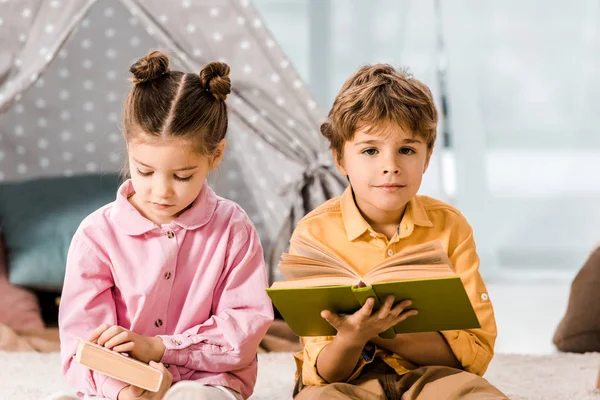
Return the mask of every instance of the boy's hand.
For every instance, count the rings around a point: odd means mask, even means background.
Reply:
[[[127,386],[121,390],[118,394],[117,400],[132,400],[136,399],[151,400],[161,400],[171,386],[173,377],[171,373],[167,370],[163,364],[150,361],[152,367],[161,371],[163,375],[163,379],[160,389],[155,393],[133,386]]]
[[[331,324],[337,331],[337,336],[341,339],[347,339],[352,342],[367,342],[372,338],[410,317],[418,314],[417,310],[404,310],[412,304],[411,300],[404,300],[395,306],[393,306],[394,300],[394,296],[389,296],[378,312],[373,313],[374,302],[374,298],[368,298],[362,308],[350,315],[337,314],[327,310],[321,311],[321,316]]]
[[[128,330],[122,327],[115,325],[104,324],[92,332],[88,338],[89,341],[96,342],[97,344],[121,353],[127,353],[136,359],[146,363],[153,361],[157,362],[161,360],[166,348],[160,337],[147,337]]]

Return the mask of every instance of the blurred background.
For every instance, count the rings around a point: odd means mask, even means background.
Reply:
[[[200,65],[209,58],[232,62],[232,78],[247,84],[229,99],[237,111],[256,102],[257,111],[247,119],[234,116],[232,150],[243,156],[226,162],[240,165],[217,176],[216,182],[227,180],[228,186],[216,191],[243,204],[267,243],[280,234],[271,221],[281,222],[287,205],[278,188],[267,201],[261,199],[270,183],[278,178],[277,186],[290,185],[305,165],[285,152],[262,158],[274,143],[268,135],[261,135],[268,104],[258,112],[260,93],[267,93],[289,115],[268,111],[282,120],[275,131],[287,129],[293,138],[316,129],[345,79],[363,64],[386,63],[406,68],[432,89],[441,117],[434,156],[420,192],[458,206],[473,226],[483,274],[496,310],[499,333],[496,351],[506,353],[553,353],[552,336],[567,307],[570,283],[600,238],[600,117],[600,2],[588,0],[479,1],[475,0],[307,0],[175,1],[172,9],[157,1],[144,2],[170,12],[155,12],[153,20],[133,5],[136,1],[82,1],[90,7],[72,29],[62,46],[56,41],[32,52],[51,63],[43,74],[28,76],[27,92],[17,96],[0,117],[0,181],[13,182],[50,174],[52,167],[62,176],[118,171],[123,163],[120,124],[122,100],[127,90],[127,66],[171,34],[186,57],[172,60],[176,68]],[[0,10],[16,11],[21,19],[36,18],[61,7],[60,2],[0,0]],[[0,79],[2,83],[2,48],[30,47],[31,37],[15,29],[13,21],[0,13]],[[256,57],[246,63],[243,51],[257,48],[272,67],[265,68]],[[256,185],[243,181],[248,171],[275,171],[273,176],[258,177]],[[16,76],[32,63],[32,59],[10,59]],[[55,33],[58,23],[40,26],[39,41]],[[269,86],[284,81],[296,91],[280,94]],[[227,47],[223,38],[236,37],[236,49]],[[301,136],[305,147],[316,141]]]

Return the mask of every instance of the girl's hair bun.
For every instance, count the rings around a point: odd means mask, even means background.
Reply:
[[[210,62],[203,68],[199,75],[200,75],[201,82],[204,88],[208,91],[218,100],[224,101],[229,93],[231,92],[231,82],[229,77],[230,69],[228,64],[220,62]]]
[[[165,54],[159,51],[150,51],[148,54],[141,58],[134,64],[130,67],[130,71],[133,75],[132,81],[137,84],[154,80],[169,72],[169,59]]]

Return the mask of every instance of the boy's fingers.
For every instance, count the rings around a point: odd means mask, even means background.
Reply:
[[[338,325],[339,317],[335,314],[328,310],[323,310],[320,315],[323,318],[334,327]]]
[[[392,313],[393,311],[396,315],[400,315],[404,310],[412,305],[412,300],[408,299],[405,299],[392,308]]]
[[[382,320],[387,318],[392,308],[394,300],[394,296],[388,296],[388,297],[378,313],[378,319]]]
[[[414,309],[413,309],[401,313],[395,320],[394,324],[400,323],[410,317],[418,315],[418,310]]]
[[[365,303],[365,304],[356,312],[365,317],[369,317],[372,313],[374,305],[375,300],[371,297],[367,299]]]

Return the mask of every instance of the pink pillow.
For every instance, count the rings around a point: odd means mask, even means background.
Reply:
[[[0,324],[4,324],[17,331],[43,329],[44,325],[36,296],[32,293],[24,289],[12,285],[8,282],[6,260],[4,249],[4,243],[0,236]]]

